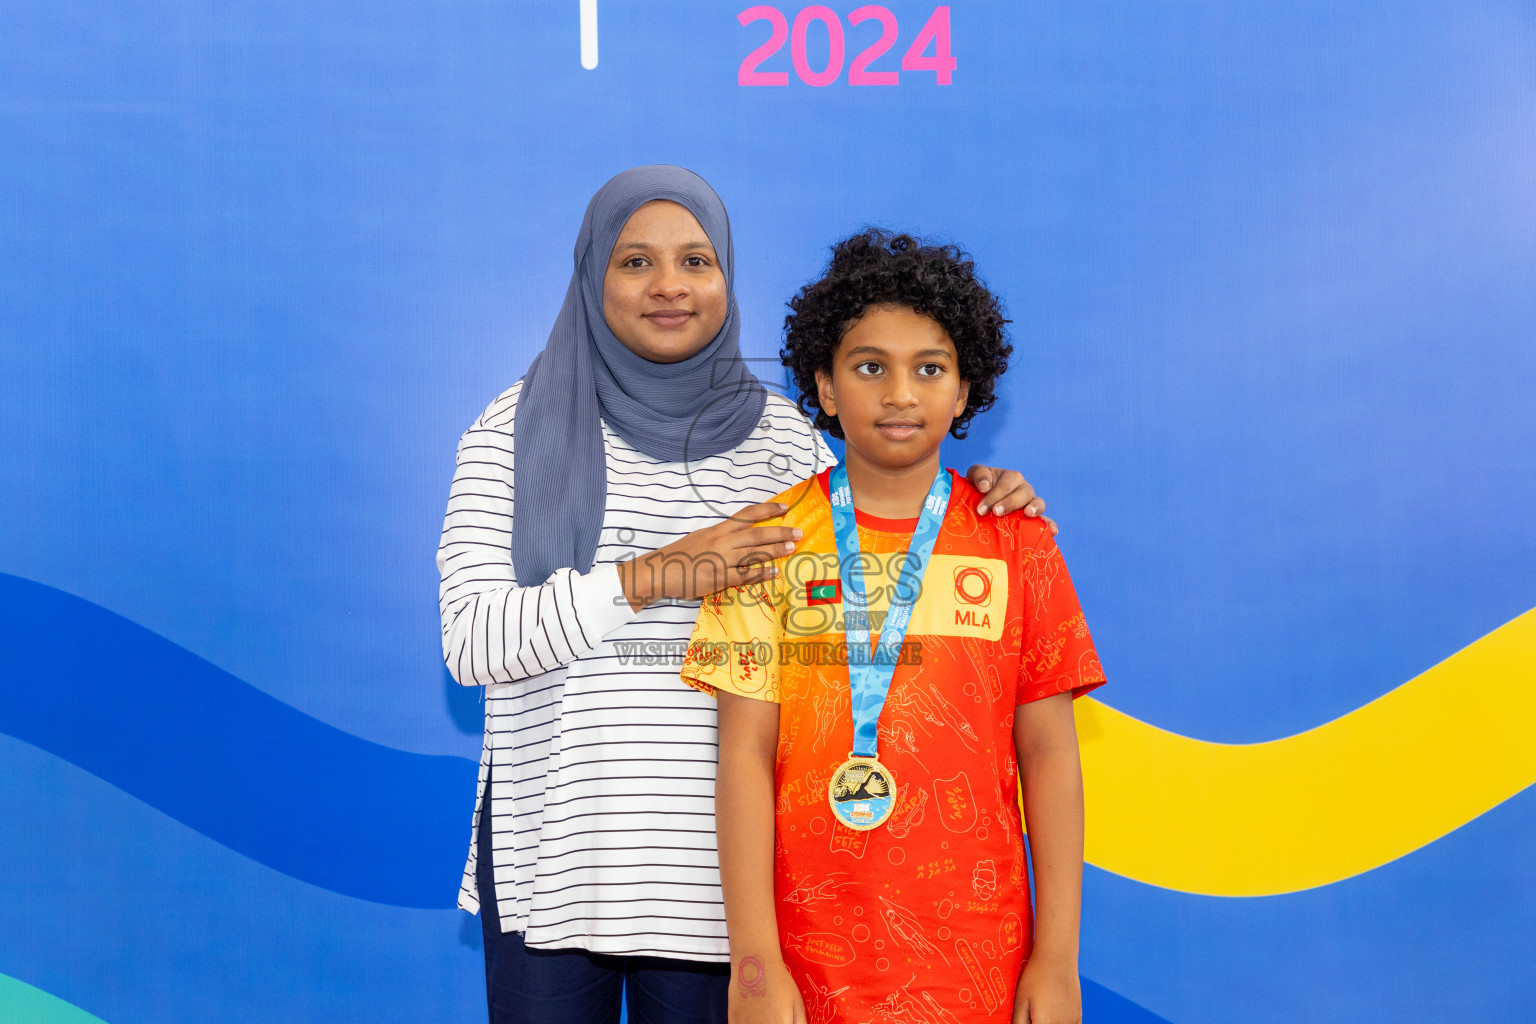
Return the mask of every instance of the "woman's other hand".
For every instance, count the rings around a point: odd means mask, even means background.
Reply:
[[[743,956],[733,961],[729,1000],[729,1024],[806,1024],[807,1018],[803,1000],[785,964],[777,957]]]
[[[781,526],[763,527],[755,524],[783,515],[788,506],[773,501],[751,505],[714,525],[697,530],[660,549],[616,564],[626,599],[636,612],[661,598],[692,600],[734,586],[760,582],[776,577],[777,569],[771,562],[793,552],[802,535],[800,529]]]
[[[1058,534],[1059,528],[1053,519],[1044,515],[1046,502],[1037,496],[1035,490],[1018,471],[973,464],[967,474],[967,479],[984,496],[976,511],[978,515],[994,514],[999,516],[1022,509],[1026,516],[1041,518],[1050,528],[1052,535]]]

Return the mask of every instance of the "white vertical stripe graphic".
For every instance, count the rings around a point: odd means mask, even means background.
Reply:
[[[595,69],[598,63],[598,45],[597,0],[580,0],[580,56],[582,67],[588,70]]]

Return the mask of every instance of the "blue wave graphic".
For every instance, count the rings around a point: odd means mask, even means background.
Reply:
[[[13,976],[113,1024],[312,1024],[367,1021],[371,1024],[451,1024],[486,1020],[478,920],[458,910],[405,908],[342,895],[277,872],[209,839],[87,771],[22,741],[0,735],[0,954],[0,973]],[[0,1009],[0,1022],[28,1020]]]
[[[215,841],[278,871],[337,893],[400,907],[447,908],[454,906],[472,818],[476,765],[464,758],[409,753],[369,742],[305,715],[140,625],[71,594],[11,575],[0,576],[0,729],[93,773]]]
[[[478,920],[454,911],[390,907],[325,891],[263,867],[166,817],[91,774],[33,746],[0,735],[0,823],[0,960],[0,973],[17,978],[114,1024],[159,1024],[366,1021],[381,1023],[440,1024],[485,1019]],[[1097,1024],[1167,1024],[1160,1018],[1084,978],[1085,1018]],[[10,1018],[0,983],[0,1021]],[[90,941],[81,942],[81,922],[90,922]]]
[[[1166,1019],[1103,986],[1081,977],[1083,1020],[1097,1024],[1170,1024]]]
[[[337,894],[404,908],[445,909],[454,905],[476,767],[467,759],[410,754],[366,741],[304,715],[151,631],[79,597],[11,575],[0,576],[0,731],[56,756],[154,807],[215,842],[275,870]],[[126,881],[136,862],[187,844],[146,821],[114,828],[114,818],[136,812],[78,795],[64,801],[94,825],[69,829],[80,864],[60,857],[55,840],[14,829],[3,856],[13,877],[32,881],[9,895],[32,906],[0,927],[0,945],[83,1002],[107,1009],[130,988],[129,1005],[158,1003],[165,991],[200,992],[217,978],[167,978],[164,967],[182,957],[154,955],[161,946],[180,947],[234,913],[243,946],[273,946],[263,960],[295,982],[266,993],[266,1015],[287,997],[302,1000],[308,967],[279,963],[287,929],[318,936],[351,916],[327,896],[278,889],[252,875],[235,885],[214,881],[234,869],[216,851],[187,849],[169,858],[171,874],[196,863],[198,877],[111,885],[111,894],[78,883],[85,879]],[[58,960],[59,929],[84,914],[98,921],[110,915],[137,936],[128,944],[161,967],[135,983],[105,962],[83,972]],[[1084,977],[1084,1011],[1103,1024],[1168,1024],[1164,1019]],[[22,821],[57,817],[41,808],[72,789],[40,764],[18,774],[43,784],[31,811],[10,807]],[[389,950],[405,922],[362,927],[382,945],[370,957],[420,959],[417,940]],[[448,941],[429,960],[463,985],[476,960],[450,967],[441,954],[460,944]],[[398,992],[376,1001],[375,1013],[410,1000]],[[281,1011],[290,1020],[306,1016],[295,1006]],[[211,987],[222,991],[234,981],[228,977]]]

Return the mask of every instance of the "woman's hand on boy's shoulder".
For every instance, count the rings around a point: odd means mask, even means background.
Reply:
[[[728,1007],[729,1024],[806,1024],[807,1018],[804,1002],[786,965],[777,957],[744,956],[732,963]]]
[[[1082,1024],[1081,987],[1075,964],[1037,957],[1027,962],[1021,975],[1016,995],[1012,1024]]]
[[[765,502],[748,506],[710,526],[700,528],[659,549],[616,564],[623,593],[635,612],[660,599],[695,600],[733,586],[747,586],[778,577],[776,560],[794,553],[803,531],[783,522],[788,506],[781,502]]]
[[[1001,516],[1020,509],[1031,518],[1038,517],[1049,526],[1052,536],[1060,530],[1054,520],[1044,515],[1046,505],[1026,479],[1017,471],[979,465],[971,466],[966,478],[984,497],[975,510],[979,516],[990,514]]]

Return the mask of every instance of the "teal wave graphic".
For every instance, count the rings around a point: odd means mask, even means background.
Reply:
[[[146,802],[211,839],[285,874],[342,894],[402,907],[449,908],[455,905],[473,809],[476,764],[464,758],[415,754],[372,743],[309,717],[142,626],[76,596],[11,575],[0,575],[0,731],[55,754]]]
[[[28,1024],[106,1024],[101,1019],[67,1002],[8,975],[0,974],[0,1020]]]

